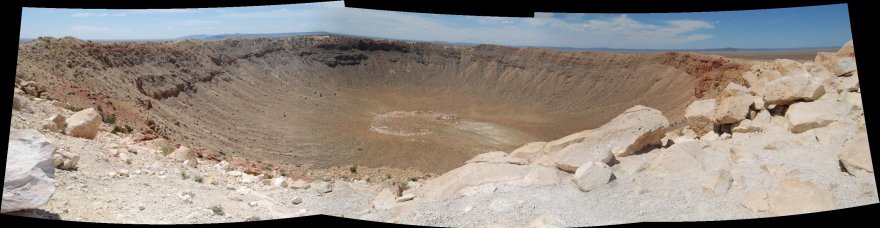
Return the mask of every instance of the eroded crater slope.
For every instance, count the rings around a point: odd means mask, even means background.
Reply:
[[[46,88],[44,96],[66,101],[78,107],[97,107],[105,119],[113,118],[120,124],[130,124],[138,131],[160,136],[210,152],[294,164],[313,164],[319,167],[352,164],[416,169],[444,173],[477,154],[494,150],[509,151],[531,141],[548,141],[585,129],[596,128],[635,104],[661,110],[673,124],[682,122],[685,107],[694,100],[715,97],[727,82],[746,83],[740,76],[753,63],[716,56],[687,53],[625,54],[556,51],[534,48],[515,48],[487,45],[467,47],[424,43],[354,38],[339,36],[302,36],[285,38],[199,41],[97,43],[70,38],[42,38],[20,45],[16,78],[35,81]]]

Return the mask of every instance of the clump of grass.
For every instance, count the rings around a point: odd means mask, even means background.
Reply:
[[[414,182],[419,180],[419,177],[410,177],[409,180]]]
[[[351,165],[349,169],[351,173],[357,173],[357,167],[355,165]]]
[[[270,174],[266,174],[265,177],[267,179],[274,179],[274,175]]]
[[[68,107],[68,109],[74,112],[76,112],[80,111],[84,109],[83,107],[76,106],[72,106],[72,105]]]
[[[132,129],[130,126],[126,125],[124,127],[117,125],[114,124],[113,128],[110,132],[114,134],[119,133],[131,133]]]
[[[180,172],[181,178],[185,180],[189,178],[188,174],[184,171],[182,171]]]
[[[116,122],[116,118],[117,117],[108,115],[107,117],[103,118],[104,123],[111,124],[115,124]]]
[[[390,180],[392,178],[390,174],[385,174],[385,180]]]
[[[128,133],[129,133],[133,132],[133,129],[130,125],[126,124],[124,126],[127,132]]]
[[[173,152],[173,147],[170,145],[166,145],[168,144],[164,145],[160,148],[162,153],[162,154],[166,156],[172,152]]]
[[[218,205],[211,207],[211,209],[214,215],[223,216],[225,215],[223,208],[219,205]]]

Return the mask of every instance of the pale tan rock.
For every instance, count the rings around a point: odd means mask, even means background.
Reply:
[[[567,227],[563,221],[556,216],[545,214],[544,214],[535,219],[525,226],[528,228],[562,228]]]
[[[167,156],[169,157],[176,161],[180,161],[180,162],[188,160],[192,157],[191,152],[191,151],[188,147],[184,146],[180,146],[180,147],[176,149],[171,153]]]
[[[790,126],[790,130],[795,133],[803,132],[815,128],[823,127],[835,121],[838,117],[837,107],[835,106],[835,102],[823,100],[821,101],[796,103],[791,105],[786,112],[785,117],[789,120]]]
[[[702,162],[695,157],[694,154],[701,153],[701,144],[695,142],[675,144],[670,147],[660,151],[658,157],[646,168],[645,172],[653,176],[664,178],[678,179],[681,178],[692,178],[696,176],[702,176],[704,172]]]
[[[765,102],[762,96],[753,96],[753,104],[751,108],[754,110],[758,110],[758,111],[766,109]]]
[[[704,186],[704,188],[713,193],[717,195],[725,194],[729,189],[733,180],[728,170],[715,170],[711,175],[709,179]]]
[[[799,62],[787,59],[777,59],[772,62],[776,65],[777,71],[784,77],[810,77],[811,75],[807,70],[803,64]]]
[[[726,87],[717,101],[713,111],[714,123],[719,124],[726,124],[735,123],[745,119],[748,115],[755,100],[746,88],[740,85],[731,82]]]
[[[685,112],[685,117],[687,121],[688,125],[692,131],[698,135],[701,135],[706,133],[712,131],[714,119],[714,112],[716,104],[716,99],[706,99],[693,102],[687,108]]]
[[[531,165],[497,164],[499,163],[469,163],[452,170],[438,177],[427,181],[425,185],[417,190],[424,200],[440,200],[459,195],[472,195],[484,193],[490,193],[501,187],[530,186],[542,186],[557,185],[561,184],[566,174],[553,168]]]
[[[59,148],[53,144],[44,136],[35,129],[10,129],[8,144],[2,199],[2,208],[0,212],[5,213],[16,211],[40,208],[47,204],[55,192],[55,170],[53,166],[53,153]]]
[[[740,202],[743,206],[750,210],[754,212],[765,212],[769,210],[768,196],[765,190],[761,189],[759,189],[748,192]]]
[[[593,162],[608,163],[613,159],[613,155],[611,152],[611,144],[581,143],[576,143],[567,147],[558,153],[557,159],[555,162],[555,166],[561,170],[571,172],[575,172],[582,164]]]
[[[858,75],[857,71],[856,73],[855,71],[852,76],[848,77],[839,77],[835,78],[836,82],[835,87],[839,94],[840,93],[849,92],[853,92],[858,91],[858,90],[860,86]]]
[[[587,162],[579,167],[575,172],[572,180],[580,191],[588,192],[596,189],[607,184],[611,178],[612,172],[610,168],[606,163],[600,162]]]
[[[390,188],[386,188],[381,191],[377,195],[372,202],[372,207],[377,210],[383,211],[384,210],[388,210],[394,207],[397,196],[394,190]]]
[[[627,110],[599,128],[580,143],[571,145],[554,155],[554,165],[558,168],[568,171],[573,171],[586,162],[595,161],[606,161],[611,159],[606,156],[608,150],[616,157],[627,156],[652,144],[660,144],[660,140],[665,134],[665,128],[669,126],[669,122],[660,111],[643,106],[638,105]]]
[[[784,77],[772,81],[768,84],[764,92],[763,97],[767,105],[785,105],[790,104],[798,100],[811,101],[816,100],[820,97],[825,94],[824,86],[816,79],[809,77]]]
[[[469,160],[465,163],[489,163],[510,164],[515,164],[520,165],[528,163],[527,161],[519,158],[514,157],[502,151],[495,151],[491,152],[480,154]]]
[[[544,146],[548,143],[546,142],[533,142],[525,144],[521,147],[516,149],[510,153],[511,156],[529,161],[535,159],[537,155],[542,154],[540,153],[544,150]]]
[[[101,117],[97,110],[93,108],[89,108],[75,113],[66,120],[68,129],[68,135],[75,137],[90,139],[94,139],[97,134],[99,127],[101,123]]]
[[[770,207],[769,212],[774,215],[788,215],[809,213],[837,209],[836,202],[830,192],[820,188],[811,182],[807,181],[802,182],[796,179],[787,178],[778,183],[777,191],[773,193],[769,196],[769,203]]]
[[[763,131],[763,127],[759,124],[756,123],[751,120],[743,120],[731,129],[733,133],[746,133],[759,132]]]
[[[569,145],[580,142],[588,136],[597,130],[595,129],[586,130],[572,134],[556,140],[548,142],[543,149],[543,155],[554,154],[563,149]]]
[[[839,158],[841,162],[846,168],[849,171],[858,169],[873,173],[873,168],[870,147],[869,149],[868,137],[867,133],[862,132],[846,141],[843,148],[839,154]]]

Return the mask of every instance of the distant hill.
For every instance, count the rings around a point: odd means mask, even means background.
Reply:
[[[671,51],[682,52],[753,52],[776,51],[789,51],[808,50],[831,49],[835,50],[839,47],[810,47],[788,48],[754,48],[750,49],[744,48],[733,48],[729,47],[725,48],[692,49],[632,49],[610,48],[583,48],[561,47],[533,46],[529,46],[532,47],[558,50],[571,51],[586,51],[609,52],[667,52]]]
[[[332,35],[353,37],[357,38],[380,39],[416,42],[427,42],[440,44],[466,46],[470,46],[481,45],[477,43],[438,41],[431,41],[389,38],[369,36],[334,33],[322,31],[315,31],[313,32],[266,33],[245,34],[241,33],[227,34],[218,34],[210,35],[206,34],[192,35],[177,38],[165,39],[122,40],[91,40],[97,42],[108,42],[131,41],[139,42],[152,41],[184,40],[189,39],[216,40],[233,37],[242,38],[262,38],[285,37],[316,35]],[[819,50],[836,50],[840,47],[828,46],[830,47],[809,47],[787,48],[735,48],[731,47],[719,48],[697,49],[644,49],[610,48],[601,47],[591,48],[558,47],[550,46],[512,46],[515,47],[528,47],[567,51],[615,52],[622,53],[637,53],[660,52],[708,52],[713,53],[726,52],[756,52],[779,51]],[[20,38],[18,42],[23,43],[34,39],[31,38]]]
[[[243,34],[239,33],[231,34],[223,34],[209,35],[203,34],[197,35],[193,35],[177,38],[178,40],[189,39],[199,39],[214,40],[228,38],[232,37],[245,38],[259,38],[282,37],[296,36],[315,35],[331,35],[332,33],[320,31],[315,32],[302,32],[280,33],[254,34]]]

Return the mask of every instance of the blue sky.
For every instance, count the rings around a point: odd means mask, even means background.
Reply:
[[[536,13],[534,18],[513,18],[427,14],[345,8],[342,1],[335,2],[249,7],[185,9],[115,10],[23,8],[20,38],[75,36],[82,39],[165,39],[200,34],[306,32],[318,31],[413,40],[480,43],[520,46],[551,46],[589,48],[597,47],[620,48],[721,48],[725,47],[746,48],[839,47],[852,38],[846,4],[762,10],[719,12],[632,14],[598,14]]]

